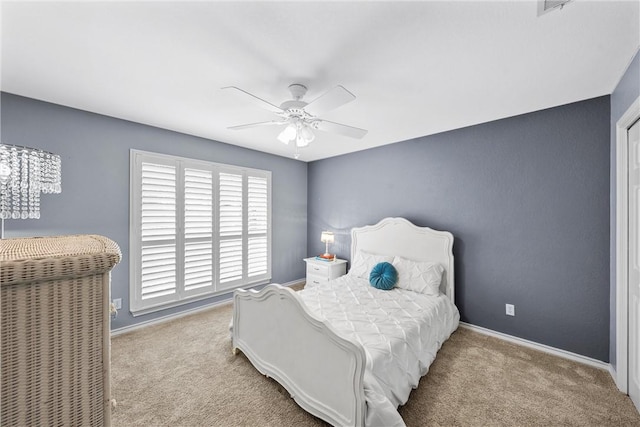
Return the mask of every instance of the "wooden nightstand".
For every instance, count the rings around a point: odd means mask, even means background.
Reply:
[[[333,261],[324,261],[315,259],[315,257],[303,259],[306,263],[306,282],[305,287],[313,287],[346,274],[346,269],[347,261],[342,259],[336,259]]]

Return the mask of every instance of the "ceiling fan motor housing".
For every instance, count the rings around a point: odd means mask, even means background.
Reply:
[[[283,102],[279,107],[286,112],[288,117],[299,117],[304,118],[303,116],[308,114],[303,111],[304,107],[309,104],[307,102],[301,101],[302,97],[306,94],[307,90],[306,86],[299,84],[290,84],[289,89],[294,100],[290,100]]]
[[[301,84],[297,84],[296,83],[289,85],[289,89],[292,95],[295,100],[299,100],[305,95],[307,91],[307,87]]]

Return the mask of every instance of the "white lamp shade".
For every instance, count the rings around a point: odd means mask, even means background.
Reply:
[[[298,133],[296,140],[296,143],[297,147],[305,147],[310,144],[308,143],[311,141],[308,141],[303,137],[301,133]]]
[[[315,137],[314,133],[311,130],[308,126],[304,126],[301,131],[302,136],[305,140],[307,145],[313,141]]]
[[[289,144],[290,142],[295,141],[296,147],[302,148],[307,146],[315,139],[315,135],[311,129],[301,121],[299,120],[294,123],[289,123],[285,128],[278,136],[278,140],[285,144]]]
[[[321,234],[321,242],[328,243],[334,243],[334,236],[333,232],[325,231],[324,230]]]
[[[295,139],[296,139],[296,134],[297,134],[295,125],[294,124],[290,124],[279,134],[278,138],[282,143],[287,144],[291,141]]]

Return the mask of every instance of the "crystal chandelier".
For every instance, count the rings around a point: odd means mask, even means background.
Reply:
[[[40,193],[61,193],[61,161],[60,156],[38,149],[4,144],[0,144],[0,217],[4,223],[4,219],[40,219]]]

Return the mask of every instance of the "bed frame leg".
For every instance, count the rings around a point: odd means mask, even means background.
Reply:
[[[232,348],[232,353],[234,356],[238,354],[238,349],[236,348]]]

